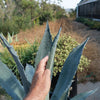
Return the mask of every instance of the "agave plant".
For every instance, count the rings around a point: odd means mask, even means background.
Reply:
[[[15,61],[20,74],[21,80],[21,84],[16,77],[12,72],[4,63],[0,61],[0,86],[5,89],[7,93],[11,96],[13,100],[23,100],[23,99],[27,94],[29,91],[30,86],[32,81],[33,75],[34,77],[35,70],[37,66],[37,65],[40,61],[43,58],[47,55],[49,55],[49,59],[46,68],[51,70],[51,78],[52,80],[53,70],[54,57],[55,53],[58,39],[60,35],[61,27],[58,32],[58,33],[52,42],[52,35],[51,37],[48,21],[47,23],[45,33],[42,40],[38,50],[37,55],[35,60],[35,64],[34,67],[28,64],[26,65],[25,70],[19,59],[16,52],[13,48],[13,46],[9,45],[9,44],[5,38],[0,34],[0,38],[3,44],[5,45]],[[80,61],[80,58],[82,54],[83,49],[88,40],[88,39],[80,45],[73,49],[71,53],[69,55],[64,64],[58,80],[57,84],[53,93],[50,99],[49,96],[49,92],[45,100],[68,100],[68,92],[72,82],[73,76],[75,75],[77,68],[78,65]],[[89,95],[93,94],[96,90],[91,90],[91,91],[79,94],[70,100],[85,100]]]

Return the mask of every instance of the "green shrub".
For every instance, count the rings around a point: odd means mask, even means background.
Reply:
[[[18,25],[19,29],[20,29],[24,30],[32,27],[31,22],[31,16],[26,15],[28,16],[27,17],[19,16],[14,16],[14,20],[17,25]]]
[[[30,64],[34,66],[36,53],[38,48],[38,42],[34,42],[34,44],[32,45],[28,45],[30,44],[26,45],[20,46],[15,47],[15,49],[17,52],[19,56],[19,58],[21,62],[25,67],[26,63]]]
[[[42,25],[44,21],[45,22],[48,20],[52,20],[53,17],[52,12],[53,11],[44,11],[39,18],[39,22],[41,26]]]
[[[70,36],[67,36],[65,35],[60,37],[58,42],[55,56],[54,65],[54,76],[56,76],[59,71],[60,73],[63,66],[63,62],[64,63],[69,54],[73,49],[74,48],[78,45],[80,44],[74,39]],[[90,63],[90,60],[84,56],[82,55],[79,66],[78,67],[78,71],[82,71],[86,68],[87,68]]]
[[[15,34],[19,32],[19,28],[18,24],[15,24],[17,23],[13,20],[7,20],[9,19],[5,20],[5,21],[0,23],[0,34],[2,32],[4,36],[7,36],[8,33],[13,33],[14,31],[14,35]]]
[[[80,17],[81,18],[77,18],[76,21],[81,22],[86,25],[90,27],[91,29],[95,29],[100,30],[100,22],[94,21],[91,19]]]
[[[38,47],[38,43],[36,42],[35,41],[33,45],[26,44],[22,45],[14,45],[15,50],[16,50],[20,60],[24,67],[26,64],[26,63],[30,64],[34,66],[34,63],[36,54]],[[13,59],[11,55],[7,50],[5,47],[4,52],[0,53],[0,58],[2,61],[4,63],[12,70],[19,80],[20,80],[20,78],[18,70],[14,60]]]
[[[6,48],[5,47],[4,52],[0,53],[0,59],[1,59],[3,63],[7,64],[7,65],[14,73],[17,77],[19,80],[19,75],[17,67],[12,57],[9,52],[8,52]]]

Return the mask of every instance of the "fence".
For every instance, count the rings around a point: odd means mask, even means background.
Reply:
[[[100,19],[100,0],[98,1],[97,1],[85,4],[81,5],[78,6],[78,17],[84,17],[93,18]]]

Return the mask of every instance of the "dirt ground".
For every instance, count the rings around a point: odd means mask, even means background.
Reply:
[[[90,59],[91,61],[91,63],[88,70],[85,74],[89,75],[91,77],[87,78],[87,80],[96,81],[100,81],[100,31],[94,30],[92,30],[88,27],[82,24],[75,21],[72,21],[72,29],[74,33],[75,31],[75,35],[72,34],[73,37],[77,39],[76,40],[80,42],[80,40],[83,40],[87,38],[88,37],[90,38],[89,41],[86,46],[86,47],[88,49],[84,50],[84,55]],[[84,72],[79,74],[82,74],[78,77],[81,78],[82,78],[82,76],[84,76],[84,74]],[[85,77],[84,77],[83,78],[84,81],[85,79]]]
[[[80,42],[80,40],[85,39],[88,37],[90,37],[90,39],[87,44],[86,47],[88,49],[84,50],[84,55],[90,59],[91,59],[91,63],[88,69],[88,71],[84,71],[83,73],[79,73],[78,78],[79,80],[83,81],[83,82],[79,83],[81,84],[78,84],[77,88],[78,94],[81,93],[95,89],[100,87],[100,31],[95,30],[91,30],[90,28],[86,26],[81,23],[75,22],[77,21],[72,21],[73,33],[74,31],[76,35],[74,35],[74,38],[78,39],[76,40]],[[92,95],[87,98],[87,100],[100,100],[100,89],[98,89],[98,91]],[[84,76],[89,75],[91,76],[87,78]],[[89,81],[93,81],[91,82],[89,82]],[[84,82],[85,82],[86,83],[82,83]],[[88,81],[88,82],[87,82],[85,81]],[[96,82],[97,81],[99,82]]]

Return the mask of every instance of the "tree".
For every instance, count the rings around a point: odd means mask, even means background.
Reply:
[[[3,1],[1,0],[0,3],[0,19],[3,20],[4,18],[4,13],[5,5]]]
[[[11,19],[13,15],[13,12],[15,8],[15,4],[13,0],[2,0],[3,4],[3,10],[5,17],[8,17],[6,18]]]

